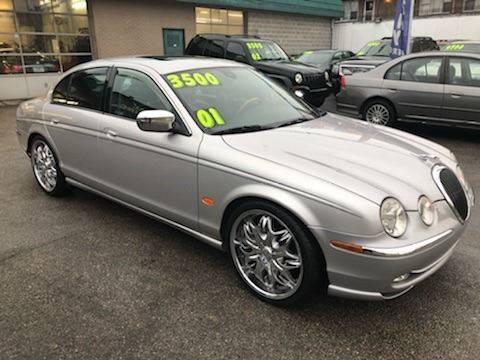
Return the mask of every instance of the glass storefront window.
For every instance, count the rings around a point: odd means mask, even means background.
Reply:
[[[54,31],[53,20],[53,16],[48,14],[21,13],[17,13],[18,24],[20,32],[37,32],[41,33],[42,32],[53,33]]]
[[[0,75],[25,74],[57,73],[65,71],[78,64],[92,60],[86,0],[0,0]],[[225,19],[226,13],[221,13],[222,19]]]
[[[70,55],[68,56],[61,56],[61,61],[63,69],[64,72],[77,65],[83,63],[87,62],[92,60],[92,59],[91,55]]]
[[[21,37],[23,52],[26,53],[58,53],[59,51],[58,42],[56,36],[52,35],[27,34],[22,34]]]
[[[85,53],[83,52],[89,53],[91,50],[89,37],[85,36],[59,36],[59,41],[60,49],[62,53]]]
[[[62,13],[83,14],[87,14],[87,5],[85,0],[52,0],[52,4],[53,10],[56,13]]]
[[[7,75],[16,74],[23,74],[23,70],[21,58],[20,56],[1,56],[0,54],[0,74],[9,74]]]
[[[15,31],[15,24],[14,17],[13,13],[9,12],[0,12],[0,32],[5,33],[14,33]]]
[[[0,55],[8,54],[13,53],[19,53],[20,51],[20,47],[18,41],[18,40],[15,35],[16,34],[0,34]]]
[[[0,10],[13,10],[13,5],[11,0],[0,0]]]
[[[54,19],[56,28],[58,33],[85,34],[89,34],[88,19],[86,16],[77,16],[59,15],[55,15]]]
[[[25,65],[25,69],[26,73],[56,73],[60,72],[60,64],[58,56],[25,56],[24,59]]]
[[[52,9],[51,6],[50,0],[14,0],[15,10],[18,12],[51,12]]]
[[[243,13],[240,11],[221,9],[213,9],[201,7],[196,7],[196,30],[197,34],[204,33],[235,34],[244,34],[244,26]]]

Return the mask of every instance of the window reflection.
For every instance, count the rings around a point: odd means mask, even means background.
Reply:
[[[48,14],[19,13],[17,13],[17,17],[18,21],[19,29],[20,32],[46,32],[50,33],[54,32],[53,21],[53,16]]]
[[[89,37],[83,36],[59,36],[60,49],[62,53],[76,53],[89,52],[91,51],[90,46],[90,42]]]
[[[0,31],[3,33],[14,33],[15,31],[15,24],[14,17],[13,13],[5,12],[0,12]]]
[[[89,33],[88,22],[88,18],[85,16],[77,16],[59,15],[55,15],[55,20],[54,18],[56,28],[58,33],[87,34]]]
[[[21,39],[24,53],[59,53],[58,43],[55,35],[45,35],[29,34],[27,35],[21,35]]]
[[[92,59],[91,55],[79,55],[81,56],[75,55],[67,56],[63,55],[62,57],[61,55],[61,61],[63,69],[64,72],[77,65],[83,63],[87,62],[92,60]]]
[[[243,13],[239,11],[220,9],[213,9],[201,7],[196,7],[196,30],[197,34],[206,33],[233,34],[237,34],[239,35],[244,33],[243,17]]]
[[[13,5],[11,0],[0,0],[0,10],[13,10]]]
[[[0,54],[17,53],[19,52],[19,45],[14,34],[0,34]]]
[[[59,60],[57,56],[25,56],[24,60],[25,62],[25,67],[26,73],[55,73],[60,71],[60,64]]]
[[[52,3],[53,11],[57,13],[64,13],[83,14],[87,14],[87,5],[85,0],[52,0]]]
[[[50,0],[14,0],[15,8],[16,11],[21,12],[27,12],[31,11],[40,12],[51,12],[51,5]]]
[[[22,64],[20,56],[0,56],[0,74],[22,74],[23,72]]]

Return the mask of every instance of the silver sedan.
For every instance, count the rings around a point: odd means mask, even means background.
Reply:
[[[229,254],[240,278],[255,295],[273,304],[289,304],[322,292],[333,295],[370,300],[391,299],[404,293],[439,269],[450,257],[468,221],[474,200],[472,191],[452,153],[442,146],[397,130],[376,126],[313,109],[278,85],[248,66],[228,61],[191,58],[126,58],[89,62],[67,72],[46,98],[30,100],[20,104],[17,113],[17,133],[21,145],[30,157],[34,176],[43,192],[53,196],[64,195],[72,186],[90,191],[175,227]]]

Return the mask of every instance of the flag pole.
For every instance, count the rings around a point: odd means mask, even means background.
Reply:
[[[412,45],[413,45],[411,40],[412,38],[413,19],[415,4],[415,0],[410,0],[410,7],[409,20],[408,39],[408,43],[407,41],[408,46],[408,50],[407,54],[410,54],[412,49]]]

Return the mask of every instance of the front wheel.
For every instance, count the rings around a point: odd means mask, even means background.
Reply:
[[[251,201],[239,207],[231,214],[228,225],[229,247],[231,258],[240,278],[256,296],[265,301],[278,305],[288,305],[302,300],[327,287],[327,282],[325,274],[325,266],[322,253],[312,237],[304,228],[300,222],[290,214],[276,205],[261,201]]]
[[[395,111],[391,104],[383,100],[379,99],[378,100],[374,100],[368,103],[365,107],[363,115],[364,120],[373,124],[380,125],[388,126],[393,124],[396,120]]]

